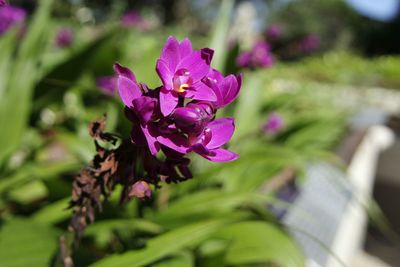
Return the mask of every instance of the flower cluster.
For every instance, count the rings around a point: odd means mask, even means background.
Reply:
[[[267,68],[272,66],[274,62],[274,58],[273,58],[269,44],[264,41],[259,41],[254,44],[254,45],[250,51],[246,51],[242,53],[237,57],[236,62],[237,66],[241,68],[248,68],[252,69],[259,68]]]
[[[8,31],[9,29],[15,25],[22,23],[25,19],[26,15],[26,12],[22,9],[21,8],[9,5],[4,1],[2,1],[0,5],[0,35],[1,35]]]
[[[187,153],[194,152],[211,161],[218,162],[232,161],[238,158],[237,154],[222,148],[232,137],[234,130],[234,120],[230,118],[215,118],[217,110],[231,103],[237,97],[242,81],[242,76],[229,75],[225,77],[219,72],[210,66],[214,51],[206,47],[200,50],[193,50],[191,42],[186,38],[179,43],[174,37],[169,37],[162,50],[161,55],[156,64],[156,70],[163,85],[151,91],[145,84],[138,83],[134,74],[129,69],[117,64],[113,67],[118,75],[117,87],[121,98],[126,107],[126,115],[133,125],[131,136],[132,142],[137,145],[146,148],[154,157],[161,149],[168,158],[180,159]]]
[[[108,199],[117,184],[123,187],[120,199],[121,204],[132,198],[146,199],[151,197],[153,188],[158,188],[161,182],[176,183],[192,178],[189,166],[190,160],[184,156],[192,151],[213,162],[225,162],[237,159],[239,155],[223,148],[233,135],[235,125],[232,118],[216,118],[216,112],[234,101],[238,95],[242,81],[242,76],[229,75],[225,77],[210,66],[213,55],[213,50],[206,48],[199,50],[193,50],[191,43],[187,38],[180,42],[173,37],[169,37],[157,62],[156,69],[163,84],[155,89],[149,89],[147,85],[138,82],[132,71],[118,64],[114,65],[116,80],[104,80],[102,84],[112,88],[116,85],[121,99],[125,106],[125,114],[132,123],[131,138],[122,140],[118,147],[116,135],[105,132],[105,118],[91,123],[88,131],[94,140],[97,152],[90,165],[75,177],[70,205],[73,209],[73,216],[70,226],[79,239],[88,223],[94,222],[95,209],[102,209],[102,199]],[[157,157],[161,150],[165,157]],[[103,146],[104,142],[111,145]]]
[[[133,10],[130,10],[128,11],[122,15],[121,20],[121,25],[126,28],[130,28],[132,27],[142,31],[146,31],[152,28],[150,22],[140,15],[137,11]]]
[[[281,26],[277,24],[274,24],[267,28],[266,32],[265,30],[265,35],[268,41],[273,41],[277,40],[281,38],[283,34],[283,30]]]
[[[311,53],[315,51],[319,48],[320,44],[320,39],[317,35],[313,34],[309,34],[299,41],[298,46],[298,50],[301,52],[306,54]]]

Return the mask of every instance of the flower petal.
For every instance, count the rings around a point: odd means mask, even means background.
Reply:
[[[208,149],[212,149],[217,148],[227,143],[233,135],[235,127],[234,123],[234,119],[230,118],[221,118],[213,121],[209,123],[206,127],[210,129],[211,131],[211,138],[210,142],[206,145]]]
[[[161,59],[167,63],[169,68],[170,69],[174,71],[176,68],[180,59],[180,47],[178,42],[176,38],[172,36],[170,36],[167,40],[163,48],[161,53],[160,58]]]
[[[158,74],[158,75],[162,81],[163,84],[166,89],[171,90],[173,89],[173,79],[174,73],[172,72],[171,71],[168,66],[168,63],[161,59],[158,59],[156,65],[156,70]]]
[[[184,95],[187,98],[192,98],[192,99],[208,101],[212,102],[217,100],[217,97],[213,89],[209,87],[202,82],[197,82],[199,83],[194,84],[192,88],[187,89],[187,90]]]
[[[216,162],[227,162],[235,160],[239,158],[239,155],[235,153],[228,150],[222,149],[223,148],[220,148],[216,149],[210,150],[210,154],[207,155],[201,154],[200,155],[205,158],[211,161]]]
[[[132,71],[130,69],[123,66],[118,63],[115,63],[114,66],[114,70],[119,76],[123,76],[127,78],[136,83],[136,78]]]
[[[229,104],[235,100],[238,95],[240,87],[239,86],[239,82],[241,83],[236,76],[232,75],[228,75],[219,85],[220,94],[222,97],[217,103],[218,108],[223,107]]]
[[[177,70],[182,69],[184,69],[190,72],[190,76],[192,79],[194,83],[201,80],[202,79],[209,73],[210,69],[210,65],[207,64],[205,59],[202,58],[201,53],[200,51],[195,51],[197,52],[194,52],[188,56],[182,58],[177,67]]]
[[[161,135],[157,137],[157,141],[161,144],[178,152],[184,154],[186,154],[189,146],[188,143],[187,139],[180,135],[176,134],[164,134],[166,135]]]
[[[179,46],[180,58],[183,58],[189,55],[193,52],[192,45],[189,39],[188,38],[184,38],[181,42]]]
[[[120,76],[119,75],[117,84],[120,97],[124,104],[129,107],[132,107],[132,101],[137,98],[141,96],[142,94],[140,89],[136,83],[124,76]]]
[[[160,104],[160,108],[161,112],[164,116],[168,116],[174,109],[178,104],[178,96],[177,96],[171,91],[161,89],[160,92],[159,98]]]
[[[132,105],[138,117],[143,125],[148,123],[150,120],[155,110],[156,106],[156,99],[146,96],[142,96],[138,98],[137,98],[132,101]]]
[[[201,50],[201,55],[204,60],[205,58],[206,63],[209,65],[210,65],[214,54],[214,50],[209,48],[204,48],[202,49]]]
[[[147,142],[147,144],[152,155],[156,155],[159,150],[160,150],[160,146],[158,142],[157,143],[156,133],[155,126],[154,128],[151,124],[147,124],[145,127],[141,126],[141,128]]]

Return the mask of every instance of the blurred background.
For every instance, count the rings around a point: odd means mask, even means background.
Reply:
[[[400,200],[400,55],[400,0],[212,0],[86,1],[82,0],[0,1],[0,266],[63,266],[64,254],[71,253],[75,266],[313,266],[397,267],[400,261],[400,215],[398,207]],[[77,244],[68,229],[71,213],[68,208],[73,178],[94,157],[95,147],[88,131],[89,123],[106,115],[108,131],[128,138],[131,124],[124,116],[123,105],[118,97],[113,64],[118,62],[132,69],[138,80],[154,88],[161,84],[155,71],[155,63],[166,40],[170,35],[191,40],[195,48],[209,47],[215,50],[212,66],[228,74],[244,73],[244,80],[240,95],[233,105],[221,111],[218,116],[235,117],[237,128],[228,148],[240,154],[240,160],[225,164],[214,164],[193,155],[192,162],[193,179],[177,184],[164,184],[147,202],[135,199],[122,206],[118,204],[121,188],[117,187],[94,223],[88,227],[81,241]],[[62,244],[66,244],[67,252],[60,250],[60,238],[63,234]]]

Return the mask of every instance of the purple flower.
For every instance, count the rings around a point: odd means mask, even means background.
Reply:
[[[281,27],[282,26],[276,25],[278,24],[273,24],[267,29],[265,33],[268,40],[272,41],[276,41],[278,39],[282,36],[283,31]]]
[[[180,44],[174,37],[170,36],[164,46],[160,57],[157,61],[156,69],[159,76],[162,81],[163,85],[160,92],[160,106],[162,114],[168,116],[178,104],[179,97],[184,98],[189,98],[199,100],[212,101],[216,101],[216,97],[213,90],[202,82],[205,77],[210,71],[210,64],[213,52],[211,49],[205,49],[198,51],[193,51],[191,42],[186,37]]]
[[[180,107],[175,109],[171,116],[173,118],[175,125],[185,133],[192,133],[197,134],[201,133],[204,129],[207,123],[214,118],[214,111],[210,103],[204,102],[200,102],[196,103],[190,103],[185,107]]]
[[[320,39],[317,35],[313,34],[309,34],[300,41],[299,46],[299,50],[304,53],[310,53],[315,51],[319,47],[320,43]]]
[[[270,53],[270,49],[269,45],[265,42],[261,41],[258,41],[253,47],[250,51],[247,51],[240,54],[236,60],[236,63],[239,67],[244,68],[249,68],[253,69],[258,67],[263,68],[271,67],[274,62],[274,60],[272,54]]]
[[[139,84],[134,74],[129,69],[117,64],[113,65],[117,76],[117,86],[120,97],[125,106],[125,114],[132,123],[131,140],[135,145],[147,148],[149,157],[156,155],[161,149],[169,163],[160,167],[167,177],[179,176],[174,168],[177,167],[181,173],[185,173],[184,177],[189,177],[188,161],[183,157],[190,152],[194,152],[211,161],[222,162],[238,159],[238,155],[222,147],[230,140],[234,131],[234,120],[230,118],[215,119],[217,110],[231,103],[236,99],[242,83],[242,76],[229,75],[224,77],[216,70],[211,70],[210,65],[213,54],[213,50],[205,48],[199,51],[193,51],[190,41],[185,38],[180,44],[174,37],[170,37],[164,47],[161,56],[158,60],[156,69],[164,85],[152,90],[144,84]]]
[[[7,5],[8,3],[7,4],[6,0],[0,0],[0,7],[3,6]]]
[[[127,116],[134,124],[131,134],[132,141],[139,146],[147,146],[152,154],[154,155],[159,151],[160,147],[156,139],[157,134],[158,132],[155,125],[150,120],[153,115],[156,111],[157,104],[157,100],[154,95],[148,94],[151,92],[147,92],[147,95],[142,95],[142,91],[138,84],[134,75],[129,69],[115,63],[114,69],[118,75],[117,84],[119,94],[121,99],[127,108],[126,111]]]
[[[237,97],[242,83],[242,73],[237,76],[231,74],[225,77],[221,73],[214,69],[213,69],[208,76],[205,83],[212,88],[218,100],[212,102],[215,109],[223,108],[228,105],[234,101]]]
[[[134,183],[128,195],[130,198],[135,197],[142,199],[146,198],[150,198],[152,194],[152,191],[148,183],[144,181],[139,181],[135,183]]]
[[[20,24],[24,21],[26,16],[26,12],[22,9],[21,8],[5,4],[5,5],[0,6],[0,35],[4,34],[8,30],[15,25]]]
[[[278,114],[276,113],[271,113],[268,118],[266,122],[263,126],[263,129],[266,134],[270,135],[274,135],[276,134],[283,128],[284,124],[283,118]]]
[[[142,22],[143,20],[139,13],[134,10],[129,10],[131,11],[127,11],[121,18],[121,24],[126,27],[136,26]]]
[[[134,10],[130,10],[125,13],[124,14],[121,18],[121,25],[124,27],[131,28],[129,27],[134,27],[140,30],[145,31],[150,29],[152,27],[151,26],[148,21],[145,20],[139,13]]]
[[[66,28],[61,28],[58,32],[55,39],[55,43],[57,47],[62,48],[70,47],[72,44],[74,40],[74,34],[71,28],[68,28],[64,27]]]
[[[96,79],[96,83],[99,88],[102,89],[103,92],[109,95],[114,95],[117,90],[117,83],[118,77],[116,76],[101,76]]]
[[[172,135],[166,136],[161,135],[156,139],[162,144],[180,153],[185,153],[194,152],[211,161],[218,162],[224,162],[236,160],[239,156],[237,154],[225,149],[221,148],[224,145],[230,140],[233,134],[235,126],[233,118],[220,118],[222,119],[217,119],[207,124],[201,134],[189,134],[187,139]]]
[[[211,161],[218,162],[224,162],[236,160],[239,156],[237,154],[225,149],[221,148],[221,146],[225,145],[231,138],[234,132],[235,127],[233,118],[220,118],[222,119],[217,119],[209,123],[204,130],[203,133],[198,136],[189,136],[189,142],[190,146],[189,151],[194,151],[194,152]]]

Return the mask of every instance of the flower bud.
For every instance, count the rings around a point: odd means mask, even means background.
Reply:
[[[206,103],[198,102],[200,103],[191,103],[184,107],[175,109],[175,110],[172,116],[175,122],[176,127],[177,127],[186,133],[193,134],[198,134],[202,132],[207,122],[211,120],[213,116],[213,112],[211,106]]]
[[[131,198],[136,197],[141,199],[146,198],[150,198],[152,194],[151,188],[150,187],[148,183],[144,181],[137,181],[132,187],[128,195]]]

